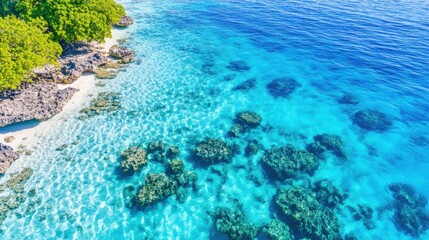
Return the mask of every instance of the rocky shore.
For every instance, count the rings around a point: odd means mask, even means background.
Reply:
[[[79,42],[63,46],[63,53],[58,61],[58,65],[54,65],[46,64],[41,68],[33,70],[32,78],[30,83],[25,83],[17,89],[0,92],[0,127],[4,127],[13,124],[33,120],[38,120],[43,121],[48,119],[61,112],[63,108],[72,98],[79,89],[73,87],[59,88],[58,84],[71,84],[78,79],[85,73],[92,73],[102,77],[107,71],[110,74],[116,71],[115,66],[133,62],[135,58],[135,53],[126,48],[115,45],[110,48],[105,49],[102,45],[96,42]],[[19,156],[10,147],[1,143],[0,148],[0,174],[4,174],[9,167]],[[134,19],[125,15],[117,25],[120,27],[126,27],[134,23]]]

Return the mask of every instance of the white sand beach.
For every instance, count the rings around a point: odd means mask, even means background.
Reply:
[[[34,124],[24,124],[17,127],[13,126],[7,126],[0,131],[0,142],[8,145],[16,149],[21,145],[26,146],[34,141],[32,140],[42,133],[48,131],[53,127],[57,126],[56,122],[71,113],[82,107],[88,99],[96,86],[95,85],[96,81],[95,74],[85,73],[78,79],[71,84],[58,84],[59,89],[63,89],[69,87],[73,87],[79,89],[79,91],[75,93],[71,100],[67,103],[61,112],[50,119],[43,121],[36,125]],[[112,38],[108,38],[101,45],[104,51],[108,51],[110,47],[118,43],[118,40],[122,38],[126,30],[118,29],[112,29]],[[5,138],[9,137],[11,136],[15,139],[11,142],[5,142]]]

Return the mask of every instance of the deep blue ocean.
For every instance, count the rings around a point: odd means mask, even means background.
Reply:
[[[429,196],[429,2],[422,0],[372,1],[368,0],[317,0],[299,1],[277,0],[204,0],[120,0],[137,23],[126,30],[124,45],[137,52],[137,60],[112,80],[101,80],[107,85],[97,88],[98,92],[120,92],[121,109],[83,120],[78,119],[80,108],[61,120],[55,130],[41,136],[32,146],[33,153],[21,160],[35,171],[25,186],[26,190],[36,190],[18,208],[9,214],[1,227],[0,239],[226,239],[226,235],[217,231],[210,213],[217,207],[230,207],[239,202],[247,222],[261,226],[282,215],[273,200],[277,190],[297,186],[311,185],[321,179],[327,179],[348,197],[343,204],[332,210],[338,219],[341,237],[349,234],[361,239],[429,239],[428,219],[421,218],[423,228],[419,234],[411,234],[398,224],[397,214],[398,208],[389,185],[393,183],[407,184],[409,191],[423,199]],[[180,159],[184,161],[186,169],[195,171],[198,176],[198,191],[190,191],[184,203],[179,203],[174,196],[142,209],[126,207],[123,191],[128,186],[142,186],[146,174],[165,172],[164,165],[153,161],[131,177],[124,177],[118,171],[120,153],[129,147],[158,140],[180,147]],[[302,174],[284,181],[274,178],[261,166],[262,150],[253,156],[246,156],[244,150],[249,141],[256,140],[266,149],[290,144],[297,149],[305,149],[315,136],[324,133],[338,135],[343,139],[345,160],[327,150],[314,174]],[[196,144],[206,137],[219,138],[238,145],[241,151],[230,162],[204,166],[197,164],[191,153]],[[262,125],[235,139],[228,135],[236,114],[242,111],[254,111],[262,117]],[[268,86],[276,79],[293,79],[295,86],[287,97],[282,91],[273,94]],[[360,204],[373,208],[372,225],[369,229],[353,212]],[[360,110],[370,114],[369,118],[383,116],[380,128],[357,123],[356,115]],[[429,208],[422,203],[418,213],[427,214]],[[67,144],[65,151],[55,151],[62,144]],[[267,239],[261,232],[257,239]],[[294,232],[297,240],[302,236]]]

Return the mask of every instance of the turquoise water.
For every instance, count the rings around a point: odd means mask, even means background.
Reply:
[[[238,144],[243,150],[249,140],[256,139],[266,148],[291,144],[302,150],[318,134],[327,133],[340,135],[344,141],[347,160],[340,160],[330,153],[312,176],[305,175],[293,180],[293,184],[327,178],[348,195],[346,203],[335,211],[340,223],[341,235],[352,233],[360,239],[408,239],[417,238],[398,230],[393,221],[392,194],[386,189],[391,182],[402,182],[413,186],[416,191],[428,198],[429,140],[429,66],[429,6],[427,1],[278,1],[187,0],[143,1],[123,0],[123,5],[138,24],[130,28],[126,45],[137,52],[138,60],[113,80],[106,80],[106,87],[97,88],[98,92],[112,91],[121,93],[121,110],[82,120],[77,119],[79,110],[61,121],[61,127],[43,136],[35,144],[32,155],[23,157],[27,165],[34,169],[34,173],[26,185],[26,189],[36,189],[36,195],[29,198],[3,222],[1,235],[2,239],[225,239],[224,235],[218,233],[208,212],[219,206],[229,206],[238,198],[250,223],[265,225],[278,213],[273,207],[272,199],[277,189],[292,184],[270,179],[260,165],[261,152],[250,158],[241,153],[230,163],[204,167],[196,165],[190,156],[191,149],[206,136],[223,138]],[[187,169],[194,169],[198,175],[199,191],[190,193],[185,203],[181,204],[173,196],[142,210],[126,208],[122,190],[129,185],[138,186],[144,183],[144,176],[151,172],[164,172],[162,164],[152,162],[132,177],[125,177],[118,173],[119,153],[128,147],[160,139],[169,145],[178,145]],[[393,125],[385,132],[369,131],[361,128],[352,122],[353,113],[366,109],[373,109],[388,115]],[[262,126],[239,138],[226,138],[236,113],[245,110],[255,111],[262,116]],[[294,78],[301,86],[287,98],[274,98],[265,87],[275,78]],[[375,229],[369,230],[359,221],[354,220],[347,207],[365,203],[374,209]],[[233,71],[225,66],[242,59],[251,67],[248,71]],[[255,87],[246,91],[233,89],[249,78],[256,78]],[[339,104],[342,94],[353,94],[358,104]],[[54,151],[63,144],[69,144],[65,151]],[[418,237],[429,240],[429,230]],[[256,178],[263,184],[258,186],[251,180]],[[224,78],[233,74],[233,79]]]

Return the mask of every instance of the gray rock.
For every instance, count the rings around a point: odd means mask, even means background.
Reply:
[[[58,67],[49,64],[45,65],[40,69],[34,69],[35,76],[35,80],[42,81],[48,80],[60,83],[70,84],[77,79],[84,73],[97,73],[99,66],[110,62],[111,61],[106,54],[100,51],[97,47],[96,43],[93,42],[89,43],[81,43],[83,42],[65,45],[63,54],[58,61],[59,65]]]
[[[129,63],[135,60],[135,56],[134,52],[128,49],[123,47],[119,47],[118,45],[114,45],[109,49],[109,53],[112,57],[121,59],[121,62],[124,63]]]
[[[117,26],[120,27],[126,27],[131,25],[134,24],[134,19],[132,17],[128,16],[122,16],[118,23],[114,24]]]
[[[15,152],[14,151],[12,147],[0,143],[0,174],[4,174],[13,162],[19,158],[19,154]]]
[[[29,120],[46,120],[50,118],[61,111],[64,106],[78,90],[74,88],[58,89],[57,84],[50,82],[38,82],[36,83],[27,85],[18,90],[10,91],[7,96],[0,100],[0,127]]]
[[[94,52],[92,53],[72,56],[60,60],[61,69],[60,69],[63,76],[62,80],[56,82],[70,83],[79,78],[84,73],[98,73],[98,67],[109,62],[108,57],[99,52]]]

